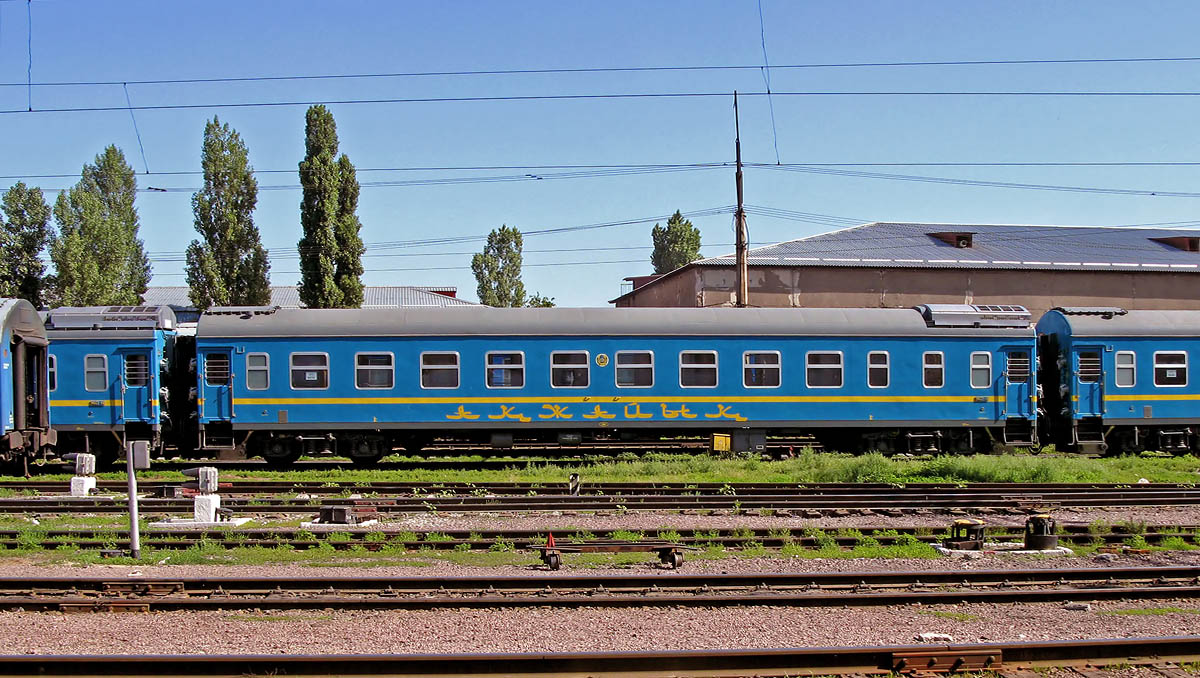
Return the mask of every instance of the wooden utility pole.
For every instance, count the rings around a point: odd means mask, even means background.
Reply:
[[[735,174],[737,203],[735,214],[736,238],[736,273],[737,289],[735,303],[736,307],[748,307],[748,233],[743,198],[743,170],[740,145],[740,126],[738,118],[737,95],[735,90],[734,96],[736,169]]]

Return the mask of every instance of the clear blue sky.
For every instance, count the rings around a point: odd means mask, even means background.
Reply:
[[[0,1],[0,83],[27,81],[27,8],[32,14],[32,80],[38,82],[517,69],[763,64],[757,2],[370,2],[87,0]],[[735,202],[732,169],[502,182],[370,187],[370,182],[461,177],[550,175],[563,170],[366,172],[365,168],[700,163],[733,160],[732,102],[723,97],[332,105],[343,149],[360,169],[362,237],[368,245],[434,238],[476,237],[463,242],[417,247],[371,247],[365,260],[367,284],[456,285],[464,298],[476,298],[468,260],[490,230],[506,223],[526,231],[620,221],[727,206]],[[780,161],[787,164],[830,163],[1196,161],[1200,97],[776,96],[773,101]],[[1196,57],[1200,2],[790,2],[762,0],[767,53],[774,65],[850,62]],[[303,153],[303,106],[143,110],[135,113],[146,155],[143,161],[128,111],[0,114],[0,185],[31,175],[74,174],[109,142],[119,145],[138,172],[140,188],[195,189],[199,176],[158,174],[198,170],[202,124],[215,113],[240,131],[260,172],[261,191],[255,219],[272,256],[274,284],[296,283],[300,193],[295,168]],[[748,204],[862,220],[1111,225],[1197,220],[1197,198],[1030,190],[911,182],[752,168],[745,173]],[[133,105],[653,92],[759,92],[765,88],[760,70],[421,77],[274,82],[128,85]],[[773,91],[1200,91],[1199,62],[773,69]],[[525,285],[568,306],[597,306],[618,295],[622,277],[650,273],[649,223],[526,237]],[[860,167],[856,170],[1009,182],[1166,191],[1200,191],[1200,167]],[[138,207],[156,285],[184,284],[181,253],[194,235],[189,191],[140,193]],[[127,101],[121,86],[33,87],[33,108],[120,107]],[[776,162],[768,100],[751,96],[741,101],[744,158],[751,163]],[[764,244],[832,230],[844,220],[798,221],[750,213],[751,241]],[[731,250],[731,215],[696,217],[709,256]],[[0,110],[26,109],[27,88],[0,86]],[[47,190],[71,185],[74,178],[25,178]]]

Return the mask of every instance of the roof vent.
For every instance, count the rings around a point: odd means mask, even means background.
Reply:
[[[915,307],[922,315],[929,327],[989,327],[1024,328],[1030,325],[1032,318],[1030,313],[1025,307],[1016,305],[978,305],[956,304],[928,304]]]
[[[1172,236],[1170,237],[1149,238],[1152,240],[1175,248],[1183,251],[1192,252],[1200,252],[1200,237],[1190,236]]]
[[[109,306],[105,307],[61,307],[50,311],[46,314],[45,323],[46,329],[107,330],[154,329],[175,330],[176,319],[173,310],[166,306]]]
[[[957,248],[971,248],[973,245],[973,232],[937,232],[933,233],[928,233],[929,236],[939,240]]]
[[[1068,316],[1097,316],[1107,320],[1119,315],[1122,316],[1128,313],[1126,309],[1118,307],[1056,307],[1052,309]]]

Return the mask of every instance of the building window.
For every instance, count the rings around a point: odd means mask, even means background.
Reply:
[[[715,387],[718,381],[717,370],[717,355],[715,351],[685,351],[680,353],[680,385],[685,388],[698,387]]]
[[[292,389],[326,389],[329,385],[329,362],[328,354],[322,353],[292,353],[290,357],[290,380]]]
[[[246,357],[246,385],[248,390],[265,390],[269,388],[269,355],[266,353],[249,353]]]
[[[744,386],[748,388],[770,388],[779,387],[781,382],[781,358],[778,350],[768,352],[744,352],[743,357],[743,372]]]
[[[51,392],[55,391],[57,387],[57,365],[56,356],[50,353],[47,358],[48,374],[48,390]]]
[[[1099,383],[1102,373],[1102,365],[1099,351],[1082,351],[1078,353],[1078,370],[1077,375],[1080,383]]]
[[[589,384],[589,374],[590,358],[587,351],[575,351],[569,352],[551,352],[551,386],[557,388],[586,388]]]
[[[524,372],[523,352],[487,352],[486,357],[486,384],[488,388],[521,388],[525,385]]]
[[[841,352],[811,352],[806,355],[806,385],[810,388],[836,388],[843,386],[843,368]]]
[[[992,358],[990,353],[986,352],[973,352],[970,357],[970,374],[971,386],[974,388],[986,388],[992,386]]]
[[[357,353],[355,357],[355,383],[357,389],[391,389],[394,383],[393,353]]]
[[[205,365],[204,367],[206,384],[210,386],[220,386],[229,384],[230,378],[230,359],[228,354],[224,353],[212,353],[205,356]]]
[[[927,388],[940,388],[944,386],[944,354],[941,352],[925,352],[923,355],[923,385]]]
[[[874,351],[868,353],[868,386],[871,388],[885,388],[889,386],[890,382],[890,357],[888,352],[884,351]]]
[[[143,387],[148,385],[150,380],[149,359],[148,355],[141,353],[127,354],[124,357],[124,373],[125,385],[128,387]]]
[[[1154,381],[1156,386],[1187,386],[1187,352],[1154,352]]]
[[[615,364],[616,386],[621,387],[650,387],[654,385],[653,353],[649,351],[618,351],[615,356]]]
[[[459,354],[451,352],[429,352],[421,354],[421,384],[422,388],[447,389],[458,388],[460,379],[459,372]]]
[[[1115,385],[1119,387],[1133,387],[1136,383],[1136,356],[1134,352],[1128,351],[1123,351],[1115,353]]]
[[[107,366],[107,356],[100,354],[90,354],[85,356],[85,390],[95,392],[106,391],[109,384]]]

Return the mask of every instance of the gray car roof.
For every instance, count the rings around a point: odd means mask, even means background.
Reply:
[[[29,301],[22,299],[0,299],[0,332],[4,329],[12,329],[15,334],[27,338],[40,339],[43,344],[46,340],[46,332],[37,311]]]
[[[1112,337],[1183,336],[1200,337],[1200,310],[1131,310],[1121,314],[1081,314],[1079,309],[1071,309],[1072,312],[1062,314],[1074,337]]]
[[[1030,336],[1033,328],[929,328],[918,309],[808,308],[703,308],[587,308],[509,309],[478,307],[435,309],[281,309],[256,312],[204,314],[196,330],[198,339],[282,336],[313,337],[370,336],[456,336],[619,335],[658,336],[683,335],[734,336],[783,335],[900,336]]]

